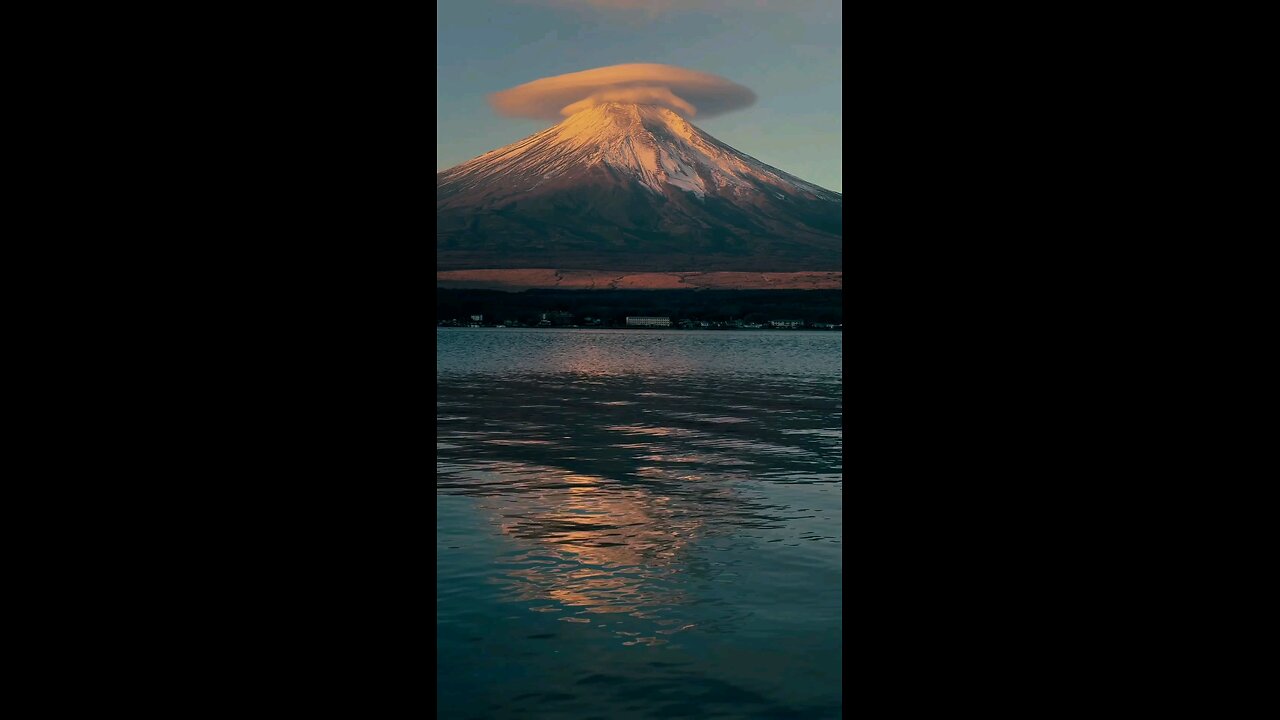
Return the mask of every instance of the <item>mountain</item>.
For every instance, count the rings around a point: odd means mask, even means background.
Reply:
[[[437,174],[437,271],[489,268],[557,268],[567,270],[649,271],[733,271],[778,272],[841,270],[842,196],[764,164],[718,141],[669,109],[653,105],[603,103],[577,113],[551,128]]]

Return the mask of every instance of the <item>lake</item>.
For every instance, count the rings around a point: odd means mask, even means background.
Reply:
[[[437,708],[440,718],[837,718],[841,708],[842,450],[841,332],[493,329],[437,328]]]

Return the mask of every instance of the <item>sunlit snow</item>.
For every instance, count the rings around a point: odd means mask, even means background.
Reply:
[[[741,195],[761,192],[761,187],[772,187],[784,193],[838,200],[839,195],[802,181],[721,144],[666,107],[605,102],[574,114],[555,126],[441,173],[438,181],[464,189],[492,179],[501,179],[510,186],[530,189],[543,182],[603,165],[635,179],[649,190],[661,194],[667,185],[703,197],[710,195]]]

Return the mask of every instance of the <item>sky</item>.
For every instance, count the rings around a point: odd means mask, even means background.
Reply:
[[[838,0],[438,0],[437,9],[437,172],[547,128],[556,121],[499,116],[490,105],[488,95],[545,77],[627,63],[661,63],[720,76],[752,90],[758,98],[753,105],[718,116],[692,119],[694,125],[738,150],[804,180],[842,193],[842,10]]]

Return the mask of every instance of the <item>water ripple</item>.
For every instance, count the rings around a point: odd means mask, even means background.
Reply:
[[[842,441],[838,334],[673,333],[646,345],[644,334],[490,331],[452,334],[455,347],[442,349],[437,380],[437,619],[440,629],[441,685],[487,699],[472,712],[483,717],[551,716],[602,717],[734,716],[787,717],[839,716]],[[810,679],[800,686],[784,684],[778,667]],[[480,679],[506,677],[499,690]]]

